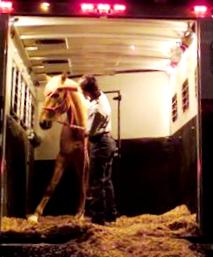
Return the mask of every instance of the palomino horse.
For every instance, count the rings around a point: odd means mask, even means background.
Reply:
[[[28,220],[32,222],[37,222],[40,215],[42,215],[44,209],[60,180],[67,165],[71,162],[73,163],[80,183],[80,195],[79,206],[77,212],[77,217],[82,217],[84,213],[86,196],[88,177],[88,163],[87,144],[85,134],[87,115],[86,101],[77,83],[63,75],[61,75],[50,78],[45,88],[45,99],[43,108],[40,115],[39,123],[42,129],[47,129],[51,128],[53,120],[62,123],[62,128],[60,140],[60,150],[57,156],[54,170],[52,178],[44,194],[33,215],[28,216]],[[67,117],[65,123],[59,120],[60,116],[65,113]]]

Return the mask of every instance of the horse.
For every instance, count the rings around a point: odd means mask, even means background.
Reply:
[[[56,158],[53,174],[48,186],[47,187],[43,197],[36,208],[34,213],[28,217],[28,221],[37,223],[39,218],[43,213],[44,209],[52,195],[62,176],[66,167],[71,161],[74,165],[78,179],[80,183],[80,192],[79,203],[76,215],[77,218],[82,218],[84,215],[86,196],[88,183],[88,166],[89,164],[87,148],[87,140],[85,134],[87,123],[87,107],[86,100],[83,95],[79,86],[75,81],[70,79],[64,74],[58,75],[49,78],[44,90],[45,100],[39,119],[39,124],[42,129],[46,130],[51,128],[54,121],[61,123],[62,127],[60,138],[60,147],[59,152]],[[60,121],[60,116],[66,112],[66,121]]]

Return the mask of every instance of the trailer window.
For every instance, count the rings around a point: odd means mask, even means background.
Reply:
[[[172,98],[172,121],[175,122],[177,120],[178,116],[178,109],[177,98],[177,94],[175,94]]]
[[[35,115],[35,99],[31,93],[30,95],[30,99],[28,103],[28,111],[27,109],[28,116],[27,123],[28,121],[27,125],[29,129],[30,128],[32,129],[34,127]]]
[[[189,109],[189,86],[188,79],[186,79],[183,84],[182,87],[182,108],[183,112],[184,112]]]
[[[12,87],[11,104],[11,114],[17,119],[19,117],[19,113],[20,95],[20,73],[17,67],[15,66],[13,66],[12,71]]]
[[[32,93],[31,92],[29,86],[24,79],[19,68],[17,67],[15,63],[13,63],[12,71],[11,88],[11,94],[10,109],[10,113],[24,129],[32,129],[34,124],[34,110],[35,100]]]

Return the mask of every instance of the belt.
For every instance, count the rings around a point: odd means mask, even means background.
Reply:
[[[100,133],[92,136],[89,136],[89,140],[92,142],[95,142],[102,138],[104,136],[110,136],[111,135],[110,132],[102,132],[104,133]]]

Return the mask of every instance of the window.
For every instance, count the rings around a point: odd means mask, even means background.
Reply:
[[[34,127],[34,123],[35,107],[35,100],[32,94],[31,95],[29,91],[28,103],[27,108],[27,126],[28,128],[32,128]]]
[[[12,86],[11,103],[11,107],[10,111],[13,117],[15,117],[17,119],[20,115],[20,105],[21,97],[20,99],[21,94],[20,85],[20,72],[18,68],[13,65],[12,72]]]
[[[188,79],[186,79],[183,84],[182,87],[182,108],[183,112],[184,112],[189,109],[189,86]]]
[[[28,97],[29,89],[25,83],[23,85],[23,99],[22,104],[23,102],[22,115],[21,119],[22,125],[23,127],[27,128],[27,111]]]
[[[174,123],[177,119],[178,117],[178,113],[177,98],[177,94],[175,94],[172,98],[172,120]]]
[[[34,125],[34,110],[35,100],[31,91],[30,90],[29,86],[26,82],[20,70],[16,65],[17,64],[13,63],[12,70],[12,77],[11,94],[10,113],[24,129],[32,129]]]

